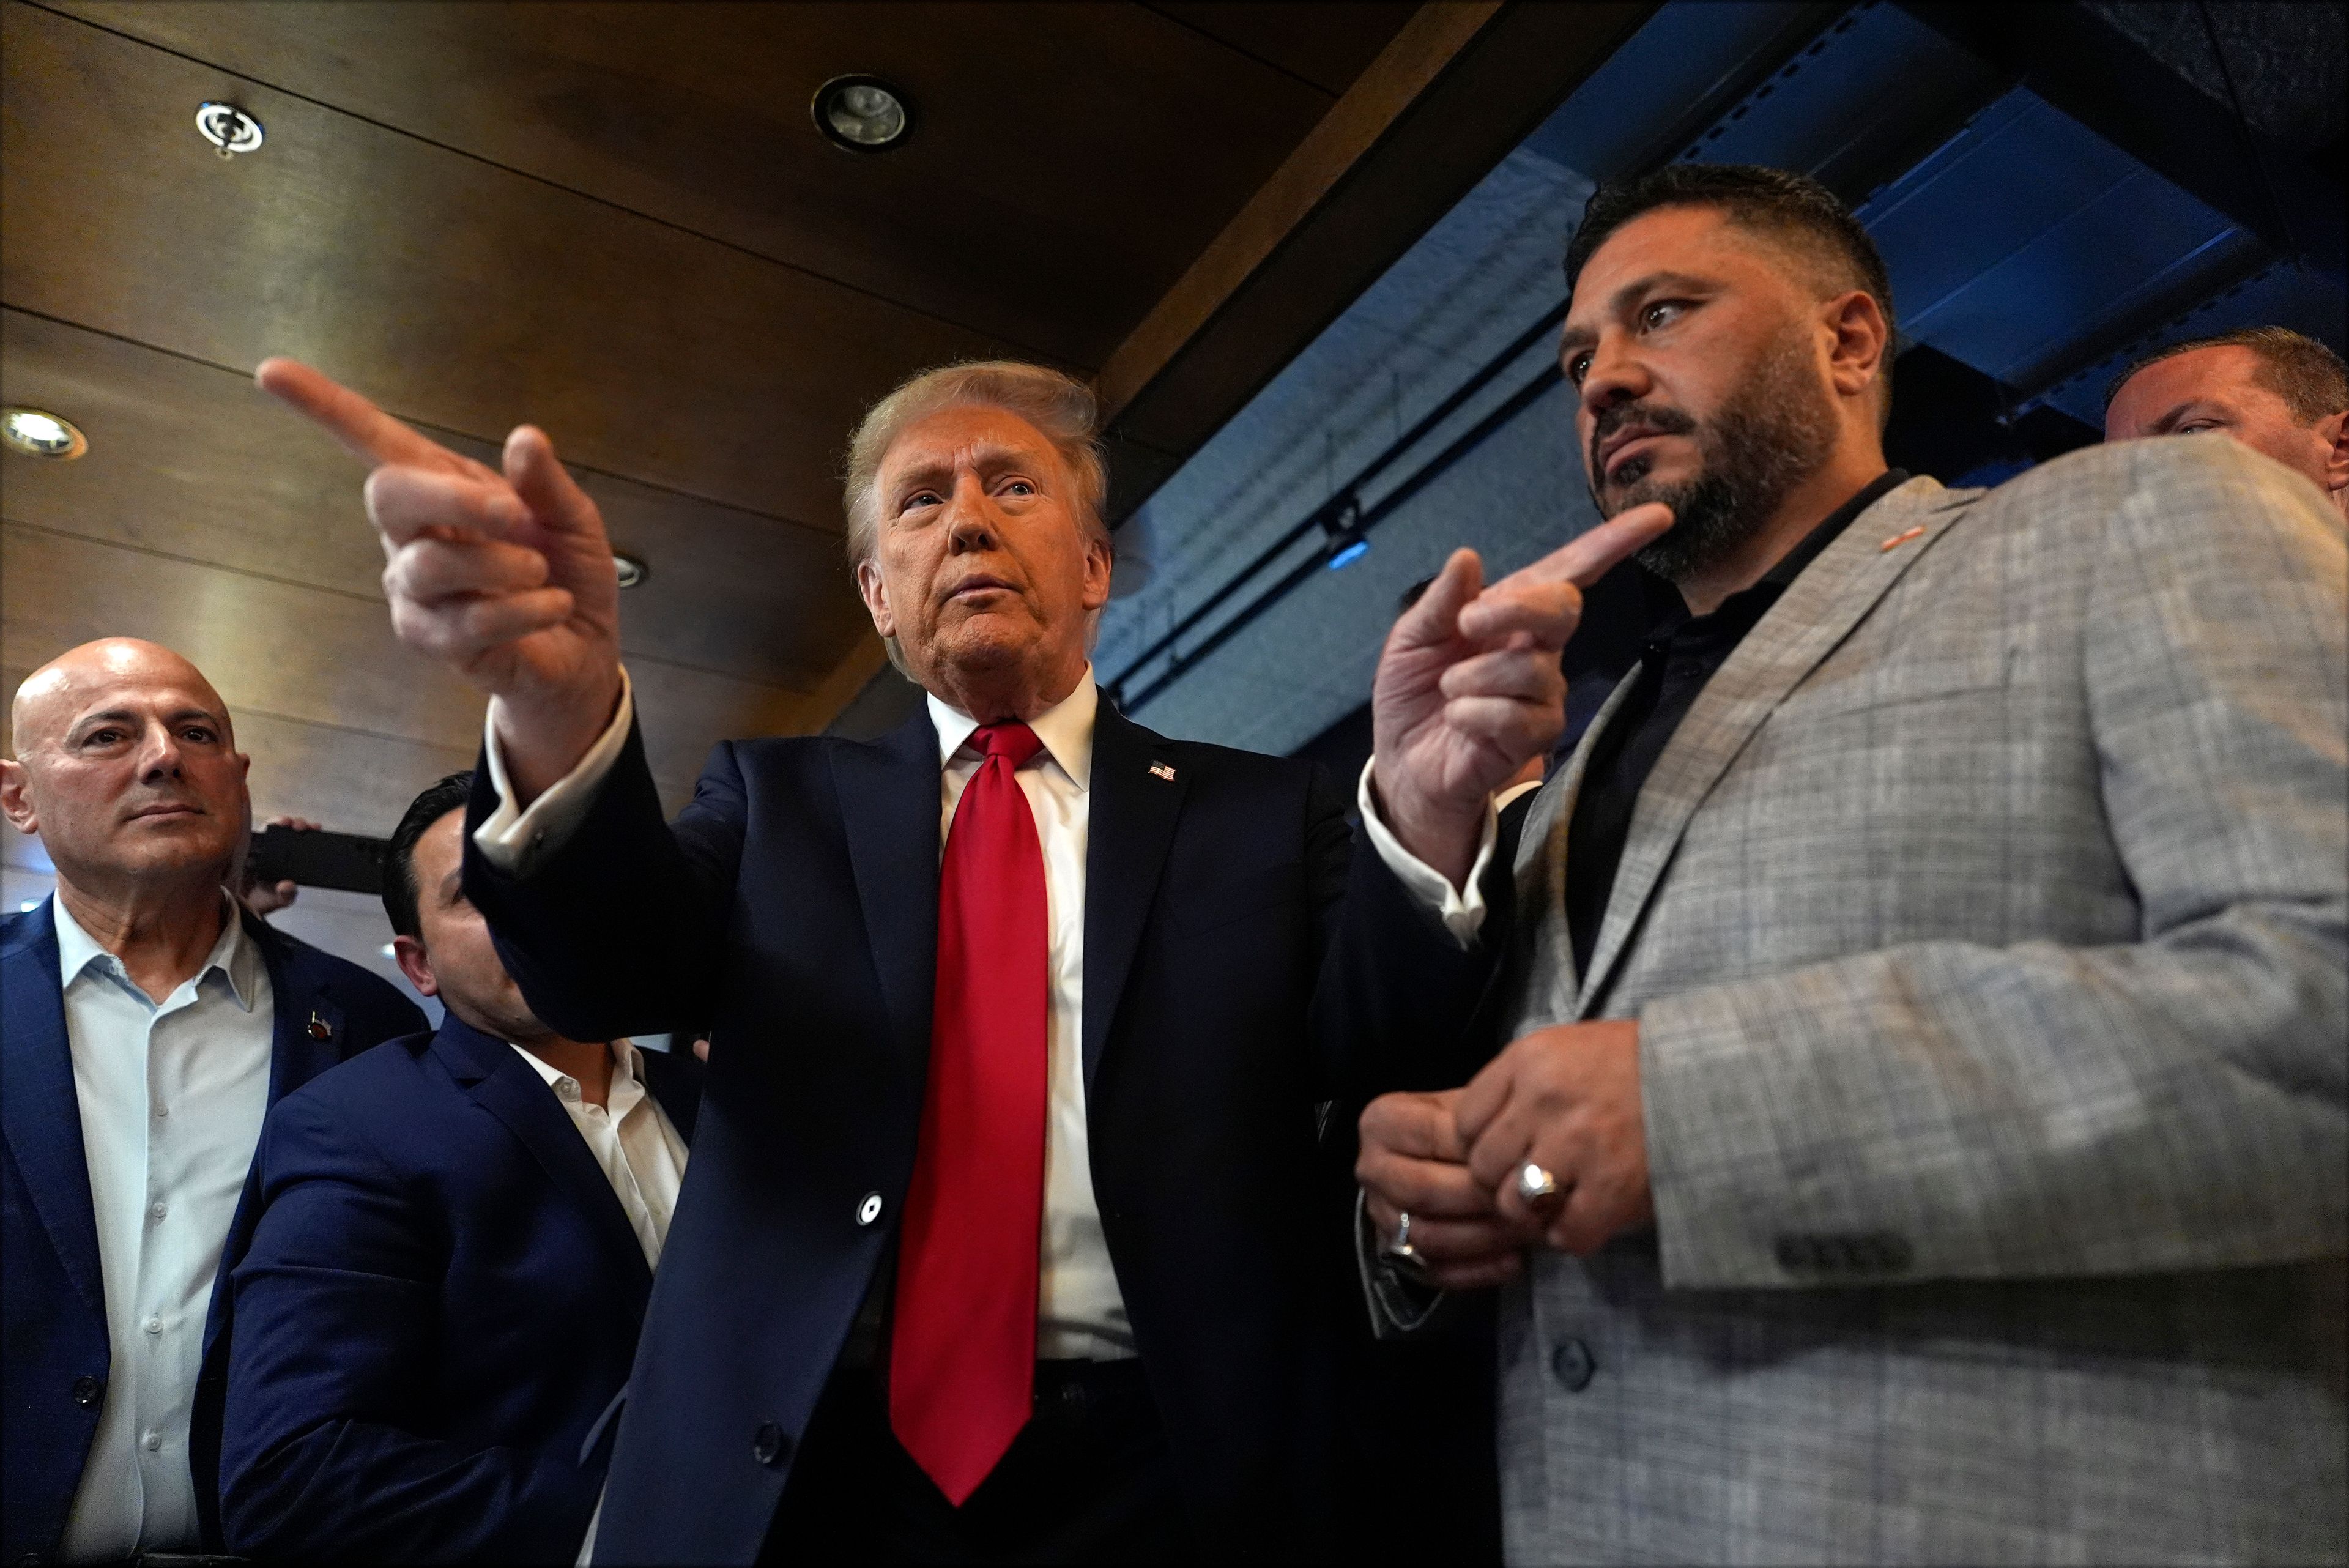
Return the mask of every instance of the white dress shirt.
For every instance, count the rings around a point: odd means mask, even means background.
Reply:
[[[98,945],[53,897],[65,1014],[98,1246],[111,1361],[98,1426],[61,1539],[63,1562],[101,1562],[196,1544],[199,1532],[188,1439],[214,1276],[266,1114],[275,1008],[265,961],[229,902],[223,930],[199,971],[158,1005],[131,981],[119,959]]]
[[[1046,1186],[1040,1262],[1038,1356],[1043,1359],[1119,1359],[1135,1355],[1132,1327],[1111,1262],[1091,1181],[1081,1052],[1085,878],[1092,737],[1099,696],[1090,667],[1070,696],[1030,722],[1044,749],[1016,775],[1032,808],[1045,862],[1050,950]],[[500,805],[476,832],[476,843],[492,863],[512,873],[574,832],[621,750],[632,722],[632,692],[624,675],[620,704],[612,723],[574,770],[523,811],[507,779],[496,732],[494,701],[486,722],[486,754]],[[977,722],[932,696],[928,704],[940,745],[942,847],[961,794],[980,758],[965,745]]]
[[[631,1041],[612,1041],[613,1071],[605,1106],[585,1101],[578,1080],[519,1045],[512,1046],[554,1092],[603,1171],[641,1245],[648,1266],[657,1269],[682,1180],[688,1150],[663,1109],[643,1083],[639,1054]]]
[[[665,1112],[644,1085],[636,1049],[624,1038],[610,1043],[613,1068],[605,1106],[585,1100],[579,1081],[519,1045],[509,1044],[553,1089],[602,1169],[643,1248],[648,1266],[657,1270],[682,1180],[688,1150]],[[574,1562],[581,1568],[591,1563],[604,1494],[602,1490]]]

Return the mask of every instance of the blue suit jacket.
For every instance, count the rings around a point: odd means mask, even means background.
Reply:
[[[97,1425],[110,1363],[98,1241],[59,979],[59,955],[51,902],[0,919],[0,1133],[5,1136],[0,1179],[0,1334],[5,1337],[0,1392],[0,1562],[44,1558],[56,1551]],[[244,926],[264,956],[274,1002],[274,1058],[268,1094],[273,1104],[327,1068],[380,1041],[423,1027],[423,1014],[388,982],[349,962],[317,950],[248,915]],[[217,1537],[212,1499],[229,1324],[227,1293],[216,1287],[208,1318],[190,1442],[198,1504],[208,1540]],[[232,1249],[251,1233],[256,1186],[249,1175],[227,1241]]]
[[[610,1183],[553,1090],[512,1047],[449,1015],[439,1033],[408,1037],[324,1075],[271,1112],[260,1148],[261,1216],[243,1257],[231,1262],[239,1333],[231,1362],[222,1469],[223,1524],[230,1549],[266,1558],[571,1563],[601,1487],[605,1452],[582,1462],[626,1379],[653,1275]],[[691,1055],[644,1053],[646,1082],[684,1137],[692,1132],[702,1064]]]
[[[940,842],[940,759],[926,710],[876,743],[818,737],[723,743],[674,827],[667,825],[635,736],[574,837],[521,879],[498,873],[467,843],[466,885],[536,1012],[574,1038],[659,1028],[679,1016],[715,1020],[707,1111],[653,1297],[617,1439],[596,1551],[603,1562],[752,1562],[817,1399],[892,1247],[916,1153],[930,1043]],[[1288,1559],[1326,1548],[1333,1466],[1337,1342],[1359,1323],[1346,1248],[1350,1182],[1339,1188],[1322,1165],[1319,1110],[1329,1096],[1307,1014],[1347,873],[1345,800],[1314,765],[1155,736],[1102,703],[1091,770],[1081,1037],[1092,1177],[1110,1252],[1200,1552]],[[482,772],[469,815],[477,824],[493,804]]]

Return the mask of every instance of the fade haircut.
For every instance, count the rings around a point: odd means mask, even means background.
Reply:
[[[1051,369],[1018,361],[998,360],[957,363],[925,371],[905,381],[869,409],[851,436],[845,472],[846,549],[853,566],[870,558],[878,543],[881,502],[876,489],[879,466],[891,445],[905,429],[931,415],[956,407],[994,407],[1019,416],[1047,438],[1076,483],[1075,510],[1090,535],[1107,546],[1111,539],[1105,520],[1107,466],[1100,434],[1098,400],[1085,384]]]
[[[1602,184],[1594,191],[1564,254],[1564,270],[1569,297],[1588,258],[1617,231],[1632,220],[1660,209],[1685,206],[1713,208],[1733,225],[1774,241],[1806,263],[1824,294],[1856,288],[1871,296],[1884,315],[1889,334],[1896,323],[1889,271],[1874,242],[1840,200],[1817,182],[1799,174],[1760,166],[1673,162],[1629,181]],[[1893,345],[1889,341],[1878,372],[1879,424],[1889,419]]]
[[[445,815],[466,809],[475,777],[470,770],[449,774],[430,785],[411,803],[389,837],[384,866],[382,902],[396,934],[420,940],[419,893],[413,867],[413,849],[423,835]]]
[[[2349,409],[2349,377],[2342,357],[2325,344],[2286,327],[2267,325],[2189,339],[2160,348],[2136,359],[2109,385],[2104,400],[2106,410],[2128,381],[2153,364],[2203,348],[2239,347],[2251,350],[2259,363],[2253,380],[2282,400],[2294,420],[2305,426]]]

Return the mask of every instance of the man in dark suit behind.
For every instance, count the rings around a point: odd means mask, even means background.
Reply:
[[[246,1251],[228,1259],[240,1330],[230,1371],[222,1470],[224,1535],[233,1550],[279,1560],[575,1562],[589,1528],[609,1447],[599,1441],[627,1374],[685,1165],[702,1072],[696,1058],[560,1037],[532,1015],[461,886],[460,836],[471,775],[459,773],[423,792],[390,837],[384,896],[402,970],[449,1010],[438,1033],[418,1033],[324,1075],[271,1112],[258,1158],[262,1212]]]
[[[0,806],[16,830],[39,836],[57,872],[55,897],[0,920],[0,1282],[5,1363],[0,1365],[0,1562],[104,1562],[218,1543],[214,1492],[221,1399],[230,1339],[227,1293],[215,1288],[218,1259],[249,1232],[254,1214],[254,1147],[267,1106],[350,1054],[425,1023],[418,1009],[382,979],[280,933],[232,901],[222,883],[245,836],[247,765],[219,694],[188,660],[150,642],[109,638],[69,650],[24,680],[14,700],[15,759],[0,761]]]
[[[1322,1203],[1317,1154],[1323,1078],[1306,1019],[1348,857],[1343,800],[1309,766],[1155,736],[1098,699],[1085,650],[1112,570],[1092,394],[1060,374],[1022,365],[961,366],[916,378],[868,413],[850,454],[850,552],[874,623],[930,700],[902,729],[870,745],[822,737],[721,744],[676,825],[664,826],[617,654],[613,565],[600,518],[532,428],[509,438],[502,474],[447,453],[307,368],[274,360],[259,379],[378,466],[366,494],[387,546],[395,627],[492,692],[482,778],[469,821],[466,880],[534,1010],[566,1033],[595,1038],[714,1014],[707,1114],[635,1367],[595,1550],[601,1561],[750,1562],[762,1552],[944,1561],[1306,1557],[1330,1552],[1334,1341],[1347,1321],[1343,1207]]]

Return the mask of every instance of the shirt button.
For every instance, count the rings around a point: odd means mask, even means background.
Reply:
[[[876,1221],[882,1213],[884,1203],[882,1197],[877,1191],[866,1193],[860,1202],[855,1212],[856,1222],[861,1227],[869,1227]]]
[[[157,1118],[167,1117],[170,1113],[168,1106],[158,1105],[153,1111]]]
[[[168,1214],[168,1203],[159,1200],[150,1205],[150,1213],[152,1217],[160,1220]]]
[[[145,1331],[151,1334],[160,1334],[163,1326],[162,1320],[158,1316],[150,1316],[144,1324]]]
[[[753,1460],[761,1466],[773,1467],[778,1466],[788,1453],[790,1447],[789,1438],[775,1423],[762,1423],[754,1432],[751,1448]]]
[[[160,1434],[150,1431],[142,1437],[141,1445],[148,1452],[158,1451],[162,1444]]]
[[[1596,1361],[1586,1343],[1578,1338],[1568,1340],[1557,1346],[1552,1356],[1553,1373],[1568,1392],[1578,1393],[1588,1386],[1595,1374]]]

